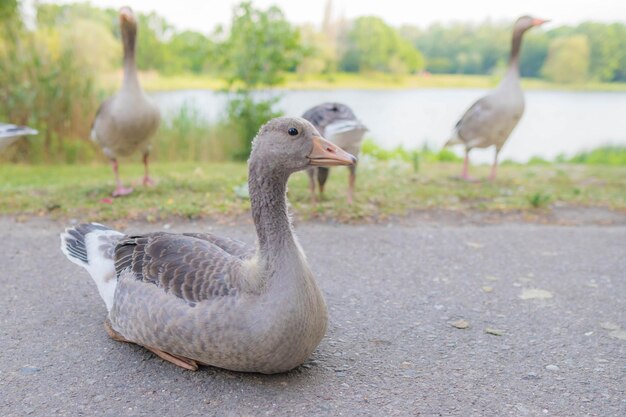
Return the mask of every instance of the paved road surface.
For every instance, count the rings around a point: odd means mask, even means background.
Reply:
[[[194,373],[179,369],[138,347],[109,340],[101,326],[106,311],[85,271],[65,260],[58,248],[59,223],[32,220],[22,225],[0,217],[0,300],[2,308],[0,335],[0,416],[186,416],[295,415],[510,416],[626,416],[626,271],[626,227],[566,227],[517,224],[482,226],[343,226],[304,224],[297,228],[301,241],[331,309],[329,331],[309,362],[290,373],[274,376],[240,374],[207,367]],[[250,242],[254,241],[250,225],[227,228],[200,223],[173,226],[172,230],[216,230]],[[154,230],[162,225],[136,225],[127,228],[126,232]],[[467,329],[454,328],[450,323],[461,319],[470,323]]]

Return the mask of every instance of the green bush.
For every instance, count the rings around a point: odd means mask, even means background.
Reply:
[[[274,109],[274,105],[278,102],[279,97],[256,101],[252,97],[250,93],[246,92],[241,92],[228,103],[226,120],[231,132],[235,133],[237,142],[231,157],[236,160],[247,160],[250,153],[252,140],[256,135],[262,125],[272,118],[281,116],[282,113]]]
[[[575,163],[597,165],[622,166],[626,166],[626,146],[612,145],[607,145],[592,150],[579,153],[568,160],[568,162]]]
[[[11,123],[28,125],[39,130],[43,149],[43,160],[50,161],[66,162],[78,157],[80,145],[68,146],[68,142],[84,140],[88,137],[91,120],[90,116],[95,112],[98,100],[92,72],[83,65],[71,45],[60,46],[54,42],[54,36],[49,33],[29,32],[19,26],[5,22],[0,27],[0,61],[11,65],[3,65],[0,74],[0,119]],[[4,157],[23,162],[38,162],[37,150],[30,150],[27,142],[21,141]]]
[[[230,157],[235,148],[236,137],[224,121],[213,125],[203,118],[197,108],[185,102],[172,119],[163,121],[153,141],[153,154],[156,160],[167,161],[194,161],[198,162],[217,161],[225,161]]]

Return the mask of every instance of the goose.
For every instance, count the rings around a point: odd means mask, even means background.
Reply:
[[[358,156],[363,138],[368,129],[357,119],[351,108],[344,104],[338,103],[323,103],[312,108],[306,111],[302,117],[310,122],[330,141],[353,155]],[[316,188],[315,181],[316,176],[319,186],[320,197],[323,195],[324,187],[329,174],[329,169],[325,167],[319,167],[306,170],[309,176],[309,185],[312,201],[316,202],[315,189]],[[353,199],[356,175],[356,164],[349,165],[349,183],[347,199],[348,203],[352,205]]]
[[[249,164],[249,184],[252,216],[258,241],[255,249],[238,241],[209,234],[194,233],[176,234],[159,232],[140,235],[126,235],[95,223],[78,225],[61,233],[61,250],[69,260],[85,268],[94,280],[108,311],[105,328],[112,339],[144,346],[162,358],[186,369],[196,370],[199,364],[245,372],[274,373],[285,372],[303,363],[317,346],[325,333],[327,322],[326,304],[292,228],[287,208],[286,191],[288,177],[295,172],[313,166],[352,165],[357,159],[321,137],[313,125],[301,118],[276,118],[265,124],[254,139]]]
[[[34,135],[39,134],[37,130],[24,126],[19,126],[17,125],[0,123],[0,149],[6,148],[17,140],[22,136],[30,135]]]
[[[133,12],[128,6],[120,9],[119,16],[124,54],[124,73],[122,87],[116,95],[105,100],[97,111],[91,130],[91,138],[102,148],[104,155],[110,159],[115,177],[116,187],[112,194],[115,198],[133,192],[132,188],[127,188],[123,186],[119,176],[118,157],[127,156],[139,150],[143,153],[144,173],[143,184],[147,186],[154,184],[148,173],[148,159],[150,151],[150,140],[158,128],[160,121],[160,113],[158,109],[143,91],[139,82],[135,60],[135,51],[137,31],[137,21]]]
[[[495,180],[499,153],[504,144],[519,121],[524,111],[524,98],[520,84],[519,57],[523,35],[530,28],[544,24],[547,20],[522,15],[514,24],[508,71],[498,86],[494,91],[478,100],[468,109],[455,126],[452,136],[445,145],[446,147],[457,144],[465,144],[465,157],[461,177],[466,180],[470,179],[468,174],[469,152],[474,148],[484,148],[495,145],[495,155],[489,179]]]

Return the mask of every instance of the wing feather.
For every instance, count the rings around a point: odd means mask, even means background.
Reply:
[[[130,270],[136,280],[155,285],[167,293],[191,303],[195,303],[213,298],[235,295],[239,291],[238,278],[241,271],[242,259],[229,253],[221,247],[207,239],[199,238],[192,235],[184,235],[164,233],[156,233],[146,235],[125,237],[115,248],[115,269],[118,277],[125,271]],[[229,243],[224,238],[222,244]]]

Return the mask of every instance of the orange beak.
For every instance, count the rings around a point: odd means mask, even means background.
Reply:
[[[330,166],[349,165],[353,165],[358,160],[354,156],[346,152],[337,146],[319,136],[313,136],[312,140],[313,142],[313,148],[308,157],[310,161],[309,164],[313,166],[322,166],[326,167]]]
[[[550,20],[547,20],[538,18],[534,18],[532,22],[533,26],[539,26],[545,23],[550,22]]]

